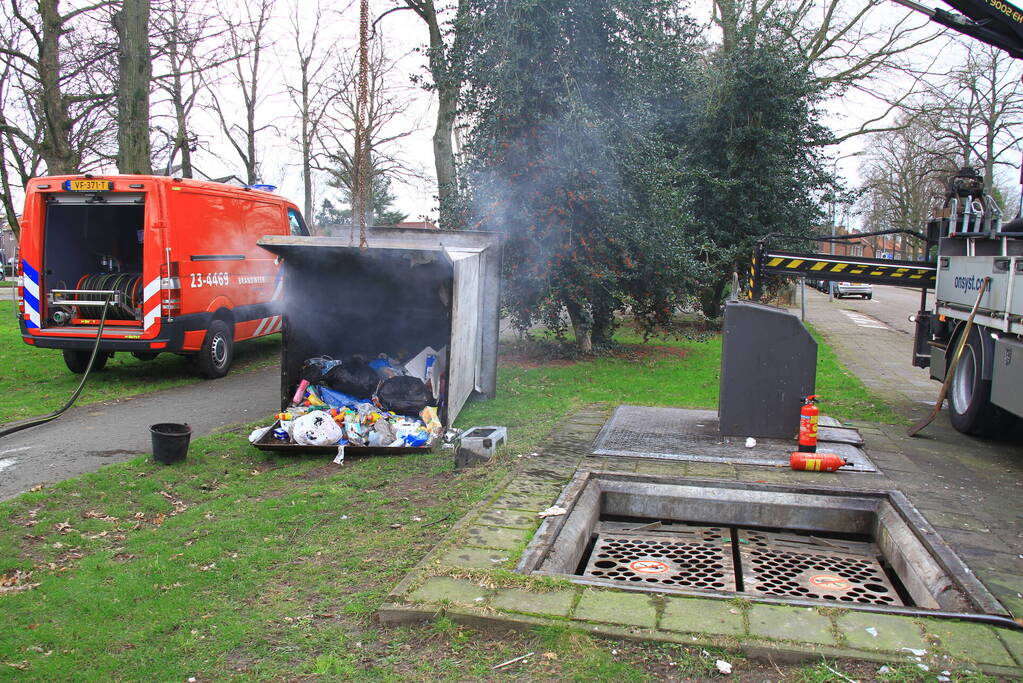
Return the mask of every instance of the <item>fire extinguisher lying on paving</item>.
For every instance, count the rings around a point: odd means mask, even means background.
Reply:
[[[842,467],[853,465],[846,460],[836,454],[828,453],[807,453],[806,452],[791,452],[790,461],[790,467],[794,470],[801,470],[827,472],[833,472]]]
[[[805,398],[800,412],[798,446],[798,451],[804,453],[811,453],[816,452],[817,444],[819,412],[816,395],[810,395]]]

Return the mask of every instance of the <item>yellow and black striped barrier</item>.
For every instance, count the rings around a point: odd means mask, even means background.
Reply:
[[[769,273],[820,280],[831,280],[905,286],[926,289],[934,289],[936,280],[936,264],[927,262],[797,253],[759,249],[754,257],[751,274],[755,272],[757,280],[765,274]],[[760,289],[758,281],[753,291]]]

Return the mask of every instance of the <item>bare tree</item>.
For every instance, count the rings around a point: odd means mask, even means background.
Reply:
[[[152,63],[149,40],[149,21],[150,7],[149,0],[122,0],[120,10],[114,13],[112,19],[118,36],[117,133],[118,146],[117,155],[117,167],[121,173],[151,174],[149,94],[152,80]]]
[[[102,82],[104,74],[102,66],[110,57],[109,43],[93,40],[85,23],[91,21],[90,13],[111,4],[110,0],[79,7],[67,13],[61,13],[58,0],[42,0],[36,3],[27,3],[22,0],[9,0],[10,19],[4,28],[6,35],[0,37],[0,61],[9,66],[19,79],[20,104],[16,105],[32,111],[27,119],[37,124],[37,129],[23,127],[7,114],[1,133],[13,136],[37,153],[51,174],[63,174],[83,170],[83,161],[99,153],[100,144],[109,138],[110,122],[102,122],[102,108],[110,101],[112,89],[110,82]]]
[[[297,141],[300,149],[303,186],[303,206],[307,219],[311,219],[314,207],[313,186],[313,172],[322,156],[320,144],[322,137],[321,128],[331,125],[331,111],[339,97],[351,87],[352,74],[339,65],[339,49],[336,43],[324,41],[323,30],[324,12],[321,3],[317,0],[311,19],[301,16],[297,4],[291,18],[291,32],[293,55],[297,63],[297,69],[293,71],[295,78],[286,83],[287,92],[295,108],[299,127]]]
[[[195,107],[209,90],[219,69],[238,57],[230,54],[222,39],[226,30],[226,24],[200,0],[161,0],[154,8],[153,24],[154,32],[154,50],[157,54],[157,73],[154,77],[154,85],[161,98],[154,102],[154,108],[160,111],[170,110],[169,116],[173,122],[170,134],[155,122],[161,117],[154,116],[153,129],[166,132],[167,143],[158,156],[167,155],[165,166],[168,173],[172,172],[175,159],[180,152],[180,162],[177,172],[180,176],[190,178],[194,175],[192,156],[199,146],[199,136],[193,127],[192,120]]]
[[[364,180],[367,190],[382,185],[378,178],[403,182],[422,179],[421,170],[406,160],[399,142],[417,130],[416,124],[409,122],[412,103],[406,88],[395,85],[399,78],[396,61],[388,57],[381,38],[376,36],[370,43],[368,82],[368,99],[365,110],[365,131],[370,169]],[[315,167],[327,173],[333,186],[342,188],[349,197],[371,196],[372,192],[360,194],[365,189],[359,186],[361,175],[355,172],[355,149],[354,132],[357,113],[357,97],[356,76],[358,68],[358,56],[353,53],[341,59],[336,80],[348,85],[336,93],[336,113],[331,113],[320,127],[320,143],[324,150],[324,160]]]
[[[1020,81],[1023,70],[1007,53],[993,47],[971,43],[962,66],[950,72],[947,77],[929,90],[927,100],[917,109],[929,122],[936,147],[942,151],[950,167],[982,165],[985,187],[993,187],[997,167],[1012,164],[1007,158],[1009,151],[1017,149],[1023,137],[1023,86]]]
[[[272,126],[257,123],[257,113],[266,96],[263,89],[267,78],[266,74],[265,51],[272,45],[267,36],[276,0],[254,0],[242,4],[243,17],[232,18],[222,5],[221,10],[227,19],[228,28],[225,34],[231,55],[237,58],[231,60],[225,88],[212,95],[212,108],[228,141],[242,161],[247,182],[252,185],[260,180],[260,169],[257,142],[258,135]],[[238,124],[231,112],[240,110],[243,122]],[[240,96],[240,108],[232,96]]]
[[[428,59],[433,88],[437,91],[438,103],[437,118],[433,139],[434,157],[438,188],[440,227],[451,228],[457,226],[454,211],[459,193],[459,187],[453,141],[453,135],[462,83],[461,72],[453,56],[459,54],[459,35],[457,30],[446,31],[434,0],[401,0],[403,7],[410,9],[418,15],[427,26],[429,38]],[[458,0],[456,8],[456,18],[462,16],[467,4],[465,0]]]
[[[931,215],[933,209],[941,205],[946,180],[955,167],[949,166],[942,149],[935,146],[934,131],[925,120],[906,114],[897,121],[898,129],[872,134],[860,172],[863,178],[861,204],[864,211],[864,225],[868,231],[895,230],[921,230]],[[922,256],[922,245],[917,240],[896,235],[893,240],[899,256],[912,258]]]
[[[916,86],[924,70],[911,62],[915,50],[936,38],[940,33],[929,28],[927,20],[911,12],[895,8],[889,0],[753,0],[713,0],[712,17],[722,36],[722,50],[733,50],[741,36],[759,36],[768,32],[797,50],[819,84],[834,95],[846,94],[851,90],[859,91],[888,104],[877,115],[835,138],[836,143],[858,135],[892,129],[889,119],[916,91]],[[892,92],[883,92],[883,86],[896,74],[916,79],[911,87],[905,87],[903,78],[899,78],[899,88]]]
[[[86,171],[102,161],[111,147],[114,127],[106,107],[112,100],[113,82],[111,64],[113,53],[109,27],[101,10],[112,5],[111,0],[82,5],[68,12],[61,12],[59,0],[8,0],[0,19],[0,183],[4,194],[3,203],[9,223],[17,233],[19,227],[13,197],[29,178],[41,173],[60,174]]]

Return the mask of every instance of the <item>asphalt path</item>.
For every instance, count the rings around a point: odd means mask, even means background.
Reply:
[[[74,407],[55,421],[0,438],[0,500],[8,499],[39,484],[56,482],[72,476],[94,471],[105,465],[152,452],[149,425],[168,422],[190,424],[195,437],[226,430],[273,415],[279,410],[280,374],[278,366],[237,373],[233,372],[223,378],[113,401]],[[100,373],[94,381],[103,381]]]

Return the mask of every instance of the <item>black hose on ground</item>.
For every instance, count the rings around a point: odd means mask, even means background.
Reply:
[[[102,339],[102,334],[110,305],[109,299],[104,303],[96,335],[96,340],[88,363],[79,385],[66,403],[59,410],[44,416],[26,421],[0,430],[0,438],[39,425],[44,424],[57,418],[69,409],[76,401],[80,395],[87,381],[98,353],[98,349]]]

